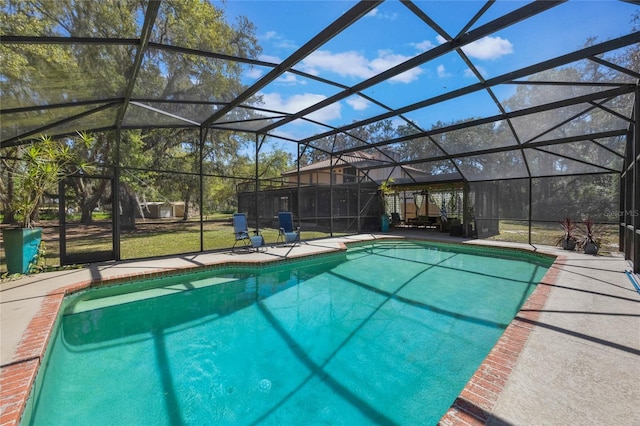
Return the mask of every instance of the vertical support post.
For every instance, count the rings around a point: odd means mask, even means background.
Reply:
[[[633,131],[629,131],[626,136],[625,144],[626,144],[626,155],[624,162],[624,168],[620,176],[619,189],[619,203],[618,226],[619,229],[618,236],[619,241],[618,246],[618,250],[624,253],[626,249],[625,241],[626,237],[626,212],[630,205],[629,200],[626,199],[626,190],[629,183],[630,176],[629,175],[631,161],[633,158],[630,153],[633,149],[632,143],[633,137]]]
[[[256,134],[255,139],[255,143],[256,147],[255,152],[255,180],[254,197],[255,207],[256,227],[256,231],[259,231],[259,204],[258,200],[259,192],[259,155],[260,149],[259,136],[260,135]]]
[[[121,148],[121,128],[119,124],[116,129],[115,163],[112,190],[112,211],[113,231],[112,231],[114,255],[116,261],[121,260],[121,241],[120,234],[121,222],[119,205],[120,201],[120,190]]]
[[[635,102],[633,110],[633,120],[627,135],[626,152],[624,168],[620,181],[620,223],[619,248],[624,251],[625,259],[630,260],[633,265],[633,273],[640,273],[640,197],[638,193],[640,189],[640,85],[636,85],[635,92]]]
[[[633,225],[629,234],[631,250],[634,254],[632,259],[634,273],[640,273],[640,195],[638,194],[640,191],[640,85],[636,85],[635,92],[634,118],[633,133],[633,145],[631,159],[632,163],[632,172],[631,180],[628,184],[631,188],[632,200],[629,204],[630,208],[629,215]]]
[[[207,133],[207,129],[200,127],[199,138],[199,182],[200,216],[200,251],[204,251],[204,216],[203,212],[204,204],[204,171],[203,167],[204,155],[204,146]]]
[[[296,178],[297,186],[297,193],[296,197],[297,197],[296,203],[297,217],[297,226],[300,227],[301,217],[301,190],[300,167],[300,160],[302,153],[300,148],[300,144],[297,144],[297,157],[296,161],[297,169],[297,180]]]
[[[463,184],[463,214],[464,236],[468,238],[472,236],[470,230],[469,232],[470,227],[469,226],[471,221],[470,217],[469,206],[469,184],[465,181]],[[428,196],[427,198],[427,207],[428,205]]]
[[[360,176],[360,170],[356,169],[357,181],[357,233],[361,233],[362,229],[361,216],[362,211],[361,204],[361,186],[362,176]]]
[[[65,187],[66,185],[64,179],[58,183],[59,205],[59,241],[60,263],[62,265],[66,265],[66,206]]]
[[[404,219],[405,223],[406,226],[407,222],[407,191],[405,190],[404,189],[402,193],[403,199],[403,203],[402,218]]]
[[[330,213],[330,236],[332,236],[332,238],[334,233],[333,214],[333,189],[334,171],[333,154],[331,154],[330,157],[330,210],[329,215]]]
[[[532,177],[530,176],[528,177],[529,187],[529,192],[528,213],[528,244],[532,246],[532,201],[533,197],[532,196],[532,188],[533,190],[532,181]]]

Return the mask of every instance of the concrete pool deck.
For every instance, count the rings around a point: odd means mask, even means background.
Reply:
[[[552,247],[473,240],[468,243],[534,250],[559,256],[556,261],[447,414],[440,424],[543,425],[633,425],[640,424],[640,296],[626,272],[629,266],[622,256],[603,257],[563,251]],[[95,264],[85,268],[39,274],[0,284],[0,426],[18,424],[65,292],[87,287],[92,283],[123,281],[133,277],[161,275],[173,270],[195,268],[224,263],[260,263],[341,250],[346,243],[394,236],[390,233],[382,235],[370,234],[310,241],[296,247],[270,247],[263,253],[248,253],[243,251],[202,253],[134,261]],[[418,231],[398,230],[395,236],[447,240],[460,242],[464,240]]]

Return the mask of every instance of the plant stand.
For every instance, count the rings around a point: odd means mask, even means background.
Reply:
[[[389,230],[389,215],[388,217],[385,213],[384,215],[381,215],[381,232],[388,232]]]
[[[28,273],[31,265],[36,259],[40,243],[42,239],[42,228],[8,228],[3,230],[3,237],[7,266],[7,270],[9,274],[19,273],[24,274]]]

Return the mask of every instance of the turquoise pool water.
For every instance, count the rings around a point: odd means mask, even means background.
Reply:
[[[552,263],[545,257],[495,250],[484,250],[412,241],[391,241],[351,247],[345,254],[325,256],[278,266],[255,269],[230,268],[88,291],[69,298],[37,383],[31,408],[23,423],[37,425],[208,425],[297,424],[366,425],[375,424],[422,425],[437,424]]]

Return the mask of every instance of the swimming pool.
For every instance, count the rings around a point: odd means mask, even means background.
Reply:
[[[25,415],[24,424],[286,424],[295,419],[305,424],[435,424],[441,418],[550,266],[551,258],[517,252],[410,241],[388,241],[350,247],[346,253],[254,269],[234,267],[87,291],[69,298],[39,376],[31,411]]]

